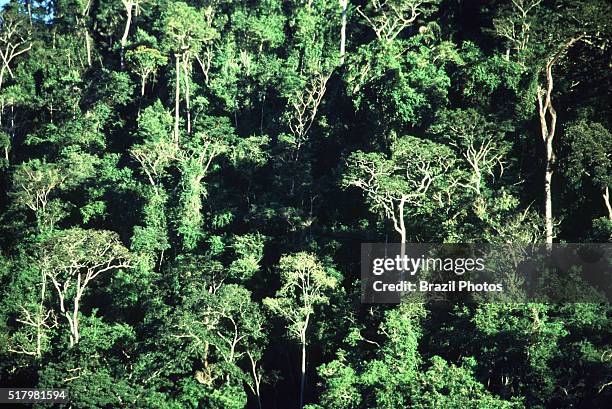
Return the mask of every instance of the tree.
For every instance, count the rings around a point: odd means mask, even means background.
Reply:
[[[535,96],[540,126],[539,132],[544,148],[544,199],[546,238],[546,243],[553,243],[554,227],[552,197],[552,182],[556,159],[553,143],[556,135],[557,125],[557,111],[553,103],[554,79],[553,69],[558,65],[567,63],[566,54],[576,45],[605,47],[606,40],[599,21],[610,13],[610,7],[599,2],[587,0],[568,3],[563,6],[552,9],[540,1],[517,1],[512,2],[511,10],[495,21],[497,34],[513,44],[520,52],[518,56],[519,62],[535,68],[537,73],[532,84]],[[520,27],[514,28],[520,20]]]
[[[14,75],[11,65],[17,57],[31,50],[32,46],[30,38],[30,29],[27,24],[26,20],[21,17],[15,10],[5,10],[0,15],[0,56],[2,59],[0,70],[0,91],[2,88],[6,71],[13,79]]]
[[[202,221],[202,199],[207,193],[202,181],[212,168],[214,159],[227,152],[234,143],[234,131],[227,118],[206,117],[199,126],[198,130],[184,140],[177,155],[178,166],[182,177],[181,182],[181,195],[180,200],[182,207],[178,222],[178,231],[183,237],[183,244],[186,249],[193,249],[201,235],[200,229]]]
[[[77,345],[80,339],[79,324],[80,307],[84,294],[93,281],[101,274],[123,268],[130,268],[129,252],[120,242],[116,233],[108,231],[96,231],[73,228],[73,229],[57,231],[50,234],[40,246],[41,258],[41,267],[44,271],[45,276],[50,280],[57,293],[60,313],[66,318],[69,325],[70,341],[71,346]]]
[[[340,46],[340,64],[344,64],[344,56],[346,52],[346,34],[347,18],[348,6],[349,0],[339,0],[339,3],[341,11],[341,15]]]
[[[133,15],[133,11],[138,12],[141,2],[142,3],[146,0],[121,0],[126,12],[126,19],[124,31],[120,41],[121,49],[121,64],[123,68],[124,57],[124,53],[131,25]],[[159,65],[166,64],[164,63]],[[144,94],[144,92],[141,93]]]
[[[73,1],[62,1],[57,4],[57,8],[56,10],[58,19],[65,19],[76,28],[78,34],[84,37],[86,50],[87,66],[91,68],[93,61],[93,40],[90,35],[89,26],[90,11],[92,10],[92,0],[77,0]]]
[[[291,109],[287,116],[288,125],[292,135],[292,141],[293,150],[292,159],[297,162],[299,159],[300,150],[305,142],[308,133],[313,124],[318,112],[319,107],[321,103],[326,90],[327,83],[331,75],[320,72],[315,72],[310,80],[306,82],[304,89],[299,89],[289,98]]]
[[[557,384],[553,370],[555,357],[559,350],[559,344],[567,334],[564,324],[552,317],[553,306],[539,303],[483,303],[472,309],[457,309],[453,314],[470,317],[471,327],[469,340],[461,341],[458,332],[466,330],[457,328],[451,332],[460,344],[466,341],[475,347],[469,352],[481,366],[485,361],[487,364],[479,370],[486,375],[482,380],[490,385],[497,385],[493,389],[502,396],[508,397],[512,395],[523,396],[528,407],[537,405],[549,399]]]
[[[376,40],[362,44],[349,56],[350,64],[346,64],[345,78],[349,86],[347,92],[351,97],[358,112],[370,121],[375,138],[372,142],[375,147],[377,143],[388,147],[390,133],[404,134],[411,131],[411,127],[427,127],[431,114],[447,104],[447,97],[451,80],[448,73],[449,65],[459,63],[460,59],[454,45],[442,39],[440,27],[434,22],[429,22],[410,32],[412,36],[405,38],[397,38],[389,42]],[[371,100],[375,94],[376,101]]]
[[[318,368],[324,385],[321,398],[321,405],[309,405],[308,409],[330,408],[337,409],[360,408],[364,407],[382,409],[402,407],[428,408],[437,407],[462,408],[467,407],[508,408],[520,408],[524,406],[517,400],[504,400],[487,392],[484,386],[475,377],[476,361],[472,358],[462,359],[461,365],[450,364],[437,355],[430,358],[426,365],[418,349],[419,340],[423,333],[422,322],[426,313],[421,303],[404,303],[397,307],[386,311],[378,329],[375,340],[361,336],[346,340],[351,347],[350,351],[340,350],[336,359]],[[376,348],[365,357],[354,352],[359,344],[369,344]]]
[[[162,33],[162,47],[165,51],[174,54],[175,60],[175,140],[178,144],[179,123],[180,73],[182,69],[185,91],[187,126],[187,134],[191,133],[190,93],[189,86],[192,58],[199,54],[205,45],[219,36],[212,24],[215,12],[211,6],[198,10],[182,2],[170,2],[163,15],[160,29]]]
[[[579,35],[571,38],[564,43],[557,53],[547,59],[545,67],[545,87],[538,86],[537,93],[538,111],[540,122],[540,130],[542,139],[545,145],[545,168],[544,185],[545,207],[546,237],[546,243],[552,243],[554,235],[553,228],[552,201],[552,178],[554,170],[553,166],[555,159],[553,148],[553,142],[556,132],[557,114],[552,102],[553,80],[553,73],[552,69],[560,57],[577,41],[583,36]]]
[[[201,362],[201,368],[194,373],[198,383],[211,387],[215,385],[226,384],[239,385],[250,382],[248,372],[243,372],[238,365],[245,362],[245,358],[256,352],[263,340],[264,317],[257,305],[252,301],[250,292],[239,285],[228,284],[220,286],[214,293],[204,291],[198,294],[187,291],[186,304],[177,318],[173,338],[187,342],[188,352],[198,357]]]
[[[57,164],[48,163],[35,159],[22,164],[17,167],[13,181],[15,188],[14,198],[17,205],[26,207],[35,213],[39,230],[47,228],[52,228],[57,220],[61,216],[58,214],[61,210],[59,202],[53,202],[50,196],[53,191],[58,188],[65,182],[66,176]],[[49,209],[50,203],[55,205]]]
[[[586,179],[600,191],[608,214],[608,218],[612,221],[612,207],[610,203],[610,186],[612,186],[612,133],[600,123],[591,123],[584,120],[570,124],[564,132],[569,140],[570,151],[565,172],[574,183],[580,185]]]
[[[531,25],[534,23],[534,16],[542,0],[513,0],[511,11],[504,13],[505,15],[492,19],[496,33],[506,41],[506,49],[505,58],[510,61],[511,55],[511,50],[515,50],[515,55],[512,56],[523,66],[527,57],[526,53],[529,52],[529,45]]]
[[[39,231],[52,230],[58,221],[67,216],[67,211],[70,206],[69,202],[53,196],[61,192],[69,191],[81,185],[95,176],[97,166],[100,162],[100,158],[85,152],[77,145],[70,145],[69,133],[59,132],[59,137],[63,137],[68,146],[62,149],[56,162],[48,162],[44,160],[33,159],[18,165],[15,169],[12,195],[15,203],[18,207],[27,208],[34,213]],[[85,134],[80,134],[84,146],[95,141],[86,141]],[[93,132],[94,139],[97,133]],[[33,139],[31,143],[36,143]]]
[[[7,334],[8,351],[14,353],[33,357],[40,360],[45,352],[49,352],[53,331],[57,326],[57,318],[54,310],[48,306],[49,297],[47,277],[34,258],[26,260],[32,267],[28,268],[19,261],[14,263],[13,267],[18,271],[11,283],[9,292],[12,296],[13,306],[17,318],[15,320],[19,327],[11,334]]]
[[[392,145],[390,160],[378,152],[368,153],[358,151],[351,154],[347,160],[347,170],[342,180],[342,186],[346,188],[353,186],[363,191],[371,210],[376,213],[382,212],[387,219],[393,222],[394,229],[400,236],[400,243],[407,243],[408,233],[405,222],[409,213],[429,212],[434,207],[441,206],[451,197],[459,179],[451,174],[456,159],[452,151],[446,146],[411,136],[406,136],[397,139]]]
[[[329,302],[329,294],[337,285],[337,280],[317,259],[313,254],[302,252],[283,256],[279,262],[279,269],[281,277],[281,287],[276,293],[275,298],[265,298],[264,303],[270,310],[284,319],[287,323],[287,331],[289,336],[298,340],[301,347],[301,366],[300,389],[299,408],[303,408],[307,358],[306,349],[308,337],[308,330],[315,313],[315,307]]]
[[[166,212],[165,208],[168,200],[168,195],[164,186],[163,181],[166,176],[171,165],[176,162],[179,152],[172,139],[172,116],[165,110],[160,101],[156,101],[153,105],[146,108],[138,118],[138,135],[142,140],[142,144],[134,144],[130,151],[132,156],[139,164],[146,177],[150,187],[150,191],[145,191],[145,198],[147,202],[143,210],[143,226],[136,226],[132,240],[132,249],[139,254],[140,266],[144,267],[147,271],[154,266],[158,257],[160,265],[163,260],[164,251],[169,249]]]
[[[141,45],[132,50],[128,50],[125,56],[128,63],[140,78],[141,84],[140,90],[141,92],[141,96],[144,96],[145,90],[146,82],[150,75],[154,75],[160,66],[164,66],[167,62],[167,57],[162,54],[159,50]]]
[[[159,193],[160,180],[164,173],[166,168],[176,159],[178,154],[177,147],[172,143],[171,132],[171,118],[169,114],[163,107],[158,100],[154,105],[146,108],[139,118],[139,127],[138,132],[143,140],[143,144],[133,146],[131,150],[131,154],[140,165],[148,180],[155,192]]]
[[[19,119],[19,108],[24,108],[28,103],[31,97],[31,90],[17,84],[11,85],[2,89],[0,83],[0,126],[4,126],[5,131],[0,131],[0,144],[4,150],[4,160],[8,166],[10,159],[9,153],[17,134],[17,128],[21,125]],[[5,115],[6,109],[9,112]]]
[[[375,33],[378,40],[387,43],[391,42],[420,17],[425,18],[432,14],[435,10],[440,1],[436,0],[372,0],[367,3],[366,12],[362,11],[360,7],[356,9]]]
[[[503,174],[504,158],[510,147],[508,143],[504,141],[504,128],[488,121],[483,116],[473,109],[466,110],[442,111],[437,122],[431,127],[431,131],[439,136],[450,145],[457,149],[460,156],[467,162],[471,174],[469,183],[466,187],[473,190],[476,195],[481,195],[485,176],[495,177],[494,168],[499,167],[499,174]]]

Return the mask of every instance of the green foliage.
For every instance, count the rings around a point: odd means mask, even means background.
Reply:
[[[585,178],[590,180],[590,182],[602,190],[612,185],[612,160],[610,152],[612,152],[612,133],[600,123],[589,123],[585,121],[581,121],[571,124],[566,128],[565,133],[569,139],[568,143],[570,151],[569,158],[565,170],[569,179],[579,186]]]
[[[433,408],[437,407],[454,408],[519,408],[524,407],[519,400],[505,401],[487,393],[483,385],[474,379],[473,369],[476,365],[475,359],[471,358],[464,359],[461,366],[450,365],[437,355],[430,359],[430,365],[420,378],[420,393],[415,393],[413,408]]]
[[[270,310],[284,319],[287,323],[288,336],[304,341],[310,318],[315,312],[315,307],[329,302],[328,293],[337,286],[337,278],[330,274],[327,270],[312,254],[302,252],[281,257],[278,268],[280,273],[281,285],[274,298],[265,298],[264,303]]]
[[[210,26],[210,22],[214,14],[212,7],[207,7],[199,10],[183,2],[168,2],[161,19],[159,29],[162,34],[161,47],[169,53],[180,54],[187,52],[194,54],[198,54],[205,43],[214,40],[218,35],[215,29]]]
[[[414,126],[420,125],[427,116],[427,112],[443,105],[446,101],[450,80],[444,66],[450,58],[447,47],[443,47],[444,43],[431,44],[425,35],[420,35],[404,43],[394,43],[390,45],[370,44],[361,47],[352,58],[356,60],[349,65],[347,81],[351,84],[356,106],[368,113],[384,132],[389,129],[400,129],[407,124]],[[365,98],[368,94],[377,94],[376,100]],[[422,30],[425,34],[430,30],[436,30],[431,26]],[[435,37],[433,42],[440,42]]]
[[[373,0],[127,1],[54,0],[49,2],[9,1],[0,12],[0,378],[3,385],[70,389],[73,408],[290,408],[329,409],[464,408],[604,408],[611,400],[610,309],[607,303],[507,303],[525,277],[514,275],[517,252],[544,240],[543,175],[547,163],[553,173],[551,200],[559,242],[612,242],[610,211],[612,110],[609,104],[612,6],[602,0],[506,1]],[[359,304],[359,242],[505,242],[510,250],[490,254],[508,291],[494,303],[369,305]],[[547,284],[551,292],[574,294],[589,291],[573,274]],[[556,130],[551,157],[544,157],[543,126]],[[542,119],[537,97],[544,103],[550,86],[550,97]]]
[[[145,87],[147,79],[152,75],[154,76],[159,67],[167,64],[168,60],[159,50],[141,45],[134,49],[126,51],[126,59],[131,68],[141,79],[141,94],[144,95]]]
[[[263,257],[264,242],[265,238],[260,234],[246,234],[246,235],[234,237],[234,241],[233,248],[238,258],[231,263],[229,267],[229,273],[230,277],[241,280],[249,279],[255,275],[260,269],[260,263]]]
[[[227,118],[221,117],[206,117],[200,123],[193,134],[184,141],[177,155],[179,170],[182,176],[182,191],[180,199],[182,207],[177,229],[184,239],[184,245],[186,249],[193,249],[202,235],[200,229],[203,220],[202,207],[202,199],[206,194],[206,190],[202,182],[207,173],[214,170],[216,166],[214,159],[221,155],[226,154],[235,140],[234,131]]]
[[[400,234],[402,242],[406,242],[407,234],[405,224],[407,215],[428,214],[443,207],[453,195],[464,175],[454,166],[457,160],[456,156],[450,148],[432,141],[411,136],[404,136],[392,142],[390,159],[377,152],[366,153],[359,151],[352,153],[347,160],[348,168],[341,183],[345,187],[354,186],[362,190],[372,211],[383,215],[387,219],[393,222],[394,229]]]
[[[377,347],[374,358],[365,361],[356,357],[350,359],[345,351],[340,351],[336,360],[319,368],[320,374],[325,383],[325,388],[321,399],[322,407],[339,408],[371,407],[378,408],[412,407],[425,408],[445,407],[502,408],[518,408],[523,407],[518,400],[511,402],[503,400],[488,393],[485,388],[475,377],[474,370],[477,362],[472,358],[465,358],[460,366],[450,364],[438,356],[433,356],[428,363],[424,363],[418,350],[419,339],[423,336],[421,322],[425,317],[425,310],[422,305],[414,303],[406,303],[386,313],[378,331],[384,340],[380,344],[376,342]],[[367,340],[370,344],[376,341]]]

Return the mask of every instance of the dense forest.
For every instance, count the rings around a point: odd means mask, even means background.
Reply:
[[[612,2],[604,0],[2,0],[0,30],[0,386],[69,389],[71,408],[339,409],[360,408],[597,408],[612,400],[612,328],[609,303],[437,303],[367,304],[360,302],[360,243],[606,243],[612,240],[612,132]]]

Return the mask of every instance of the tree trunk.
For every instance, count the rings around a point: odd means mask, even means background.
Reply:
[[[251,368],[254,381],[254,386],[253,391],[256,397],[259,409],[262,409],[262,407],[260,389],[260,379],[257,373],[257,363],[252,354],[247,349],[247,353],[249,357],[251,364]]]
[[[554,155],[553,148],[553,142],[555,134],[557,117],[556,112],[552,104],[552,96],[553,84],[552,67],[555,61],[554,57],[553,59],[549,60],[546,66],[546,90],[538,89],[538,101],[541,137],[545,145],[545,164],[544,187],[545,221],[546,244],[551,244],[553,240],[552,194],[552,182]],[[547,116],[550,115],[550,123]]]
[[[122,70],[124,67],[124,60],[125,48],[126,46],[132,19],[132,10],[133,4],[130,2],[124,2],[127,18],[122,38],[120,43],[121,45],[121,53],[120,57],[121,61],[120,61]]]
[[[180,55],[175,53],[175,69],[176,73],[175,88],[175,116],[174,137],[174,141],[177,145],[179,141],[179,112],[180,90],[180,65],[179,59]]]
[[[86,28],[84,31],[86,45],[87,55],[88,66],[91,67],[92,63],[92,51],[89,34]]]
[[[79,325],[78,316],[80,300],[82,296],[84,288],[82,285],[81,274],[79,273],[77,277],[76,290],[75,298],[73,303],[72,320],[71,322],[72,326],[72,337],[71,337],[74,341],[74,345],[78,344],[79,340]]]
[[[15,126],[15,121],[14,106],[15,105],[11,104],[11,119],[10,130],[11,142],[15,137],[15,131],[16,127]]]
[[[300,388],[299,405],[299,409],[302,409],[304,404],[304,391],[305,387],[306,367],[306,345],[305,334],[302,335],[301,345],[302,349],[301,354],[301,367]]]
[[[68,311],[64,311],[64,315],[66,318],[69,324],[70,334],[70,347],[72,347],[75,345],[74,338],[74,325],[72,317],[72,314]]]
[[[407,199],[406,197],[402,197],[402,198],[398,207],[399,215],[399,224],[400,232],[399,230],[402,245],[405,245],[407,238],[404,216],[405,203]]]
[[[550,58],[549,58],[545,67],[545,89],[539,88],[537,92],[537,99],[538,103],[541,134],[542,139],[545,145],[545,168],[544,187],[546,244],[552,244],[553,240],[552,190],[552,183],[553,169],[555,158],[553,147],[553,142],[555,135],[557,118],[557,114],[552,102],[552,93],[554,85],[552,71],[553,67],[557,61],[572,45],[583,37],[583,34],[568,41]],[[551,116],[549,123],[547,116]]]
[[[545,207],[545,219],[546,241],[547,245],[553,243],[553,227],[552,204],[552,197],[553,155],[552,139],[554,135],[550,135],[552,136],[546,140],[546,165],[544,183]]]
[[[398,207],[399,213],[399,221],[401,242],[400,243],[400,256],[403,261],[406,254],[406,246],[407,236],[404,218],[404,212],[406,197],[402,197],[400,203]],[[405,279],[405,273],[403,267],[400,271],[400,275],[399,279],[402,283]]]
[[[341,38],[340,39],[340,64],[344,64],[344,60],[346,41],[346,34],[347,16],[348,0],[340,0],[341,14],[341,29],[340,34]]]
[[[612,222],[612,207],[610,201],[610,195],[609,188],[607,185],[604,190],[603,195],[604,202],[608,212],[608,217]]]
[[[145,77],[141,77],[141,96],[142,98],[145,94]]]
[[[3,79],[5,71],[5,66],[3,63],[2,66],[0,69],[0,90],[2,89]]]
[[[78,344],[79,340],[79,324],[78,319],[79,301],[77,298],[74,303],[73,313],[73,320],[72,318],[73,326],[73,331],[74,345]]]
[[[32,20],[32,13],[31,0],[25,0],[25,3],[27,10],[29,18],[29,23],[31,27],[33,23]]]
[[[46,278],[45,273],[41,274],[42,278],[41,296],[37,320],[37,328],[36,357],[39,358],[42,356],[42,327],[44,324],[44,302],[46,290]]]
[[[189,76],[189,64],[188,66],[189,58],[185,53],[183,56],[183,69],[185,85],[186,112],[187,122],[187,134],[191,134],[191,126],[190,105],[190,99]]]

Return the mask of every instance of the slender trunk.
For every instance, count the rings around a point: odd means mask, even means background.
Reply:
[[[25,2],[27,3],[26,4],[29,18],[30,27],[31,26],[33,25],[32,18],[32,12],[31,1],[29,0]]]
[[[256,389],[257,387],[256,397],[259,409],[262,409],[262,406],[260,393],[259,388],[259,384],[257,384]]]
[[[472,161],[471,159],[470,163],[472,164],[472,168],[474,172],[473,176],[475,187],[476,193],[479,197],[481,194],[481,186],[482,174],[480,168],[478,164],[478,160],[476,158]]]
[[[252,388],[257,400],[258,406],[259,409],[262,409],[261,397],[260,392],[260,378],[257,373],[257,362],[254,358],[250,351],[247,351],[251,364],[251,368],[254,381],[254,388]]]
[[[187,134],[191,134],[191,127],[190,104],[190,97],[189,78],[189,74],[188,57],[185,53],[183,56],[183,69],[185,85],[185,96],[186,106],[187,128]]]
[[[340,0],[340,5],[342,10],[341,13],[341,28],[340,37],[341,35],[340,44],[340,64],[344,64],[344,60],[346,41],[346,34],[347,16],[348,0]]]
[[[87,55],[88,66],[91,67],[92,63],[92,46],[90,42],[90,38],[86,23],[91,5],[92,0],[87,0],[86,4],[81,12],[82,23],[86,45]],[[80,19],[77,17],[77,25]]]
[[[70,332],[70,347],[72,347],[75,345],[74,332],[74,325],[71,313],[69,311],[65,311],[64,314],[69,324]]]
[[[145,77],[142,77],[141,80],[141,96],[142,98],[145,94]]]
[[[556,112],[552,104],[552,96],[553,84],[552,67],[555,59],[551,59],[546,66],[546,90],[542,89],[538,90],[538,101],[541,137],[545,145],[545,164],[544,187],[545,227],[546,243],[550,245],[553,241],[553,226],[552,203],[552,182],[554,157],[553,142],[555,134],[557,117]],[[550,121],[547,117],[550,116]]]
[[[306,365],[306,344],[305,333],[302,334],[301,345],[302,349],[301,354],[301,367],[300,388],[299,405],[299,409],[302,409],[304,404],[304,391],[305,387]]]
[[[74,340],[74,345],[78,344],[79,340],[79,327],[78,316],[80,299],[82,295],[83,291],[81,280],[81,274],[79,273],[77,277],[76,290],[75,298],[73,303],[72,320],[72,336]]]
[[[175,115],[174,138],[174,142],[178,145],[179,139],[179,112],[180,90],[180,71],[179,54],[175,54],[175,70],[176,74],[175,85]]]
[[[545,221],[546,239],[546,243],[551,244],[553,241],[553,227],[552,204],[552,185],[553,167],[552,169],[553,156],[552,137],[547,140],[546,147],[546,165],[544,183],[545,205]]]
[[[404,216],[405,203],[407,199],[407,198],[403,197],[402,198],[398,207],[399,213],[399,225],[401,241],[402,244],[405,245],[407,237]]]
[[[74,335],[74,343],[75,345],[78,344],[79,340],[79,331],[78,324],[79,326],[78,319],[78,305],[75,305],[74,315],[73,315]]]
[[[406,254],[406,245],[407,237],[404,216],[404,209],[405,205],[406,197],[402,197],[399,206],[398,205],[399,215],[400,239],[401,239],[400,246],[400,256],[403,261]],[[400,271],[400,280],[402,283],[405,279],[405,273],[403,267]]]
[[[544,179],[545,221],[546,244],[552,244],[553,240],[552,188],[552,183],[553,169],[555,158],[553,147],[553,142],[555,135],[557,119],[557,114],[552,102],[552,93],[554,86],[552,70],[557,61],[572,45],[584,36],[583,35],[572,38],[562,46],[560,50],[550,58],[549,58],[545,67],[545,89],[538,89],[537,96],[541,132],[541,136],[545,145],[545,175]],[[550,115],[550,120],[547,119]]]
[[[42,356],[42,346],[41,348],[42,340],[42,327],[44,324],[44,320],[43,316],[44,312],[44,302],[46,290],[46,278],[44,272],[42,275],[42,282],[41,295],[39,307],[37,327],[37,334],[36,353],[36,357],[39,358]]]
[[[612,222],[612,207],[610,201],[610,195],[609,188],[607,185],[604,190],[603,195],[604,202],[608,212],[608,217]]]
[[[73,320],[72,318],[73,326],[73,331],[74,345],[78,344],[79,340],[79,324],[78,319],[79,303],[79,299],[75,299],[74,304],[73,313]]]
[[[264,107],[265,103],[266,95],[264,94],[261,100],[260,120],[260,134],[263,134],[263,130],[264,112]]]
[[[92,50],[89,34],[86,28],[84,31],[86,45],[87,55],[88,66],[91,67],[92,63]]]
[[[125,2],[124,4],[126,9],[126,13],[127,17],[123,35],[120,42],[121,46],[121,53],[120,57],[121,61],[121,68],[123,69],[124,65],[124,61],[125,49],[126,46],[132,19],[132,10],[133,4],[130,2]]]

